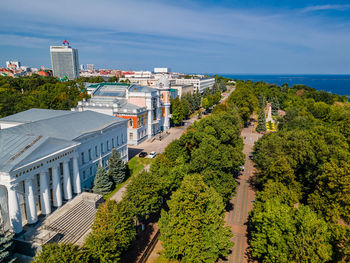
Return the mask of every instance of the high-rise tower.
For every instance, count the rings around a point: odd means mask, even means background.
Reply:
[[[74,79],[79,77],[79,69],[78,50],[70,47],[69,43],[66,39],[62,44],[62,46],[50,46],[51,63],[53,71],[53,75],[61,79],[66,78],[70,79]]]

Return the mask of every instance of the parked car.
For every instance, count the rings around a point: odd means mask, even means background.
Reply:
[[[240,166],[240,170],[243,171],[245,170],[244,166]]]
[[[138,156],[142,158],[146,157],[148,155],[147,152],[140,152]]]
[[[155,151],[153,151],[149,153],[148,158],[155,158],[157,154]]]

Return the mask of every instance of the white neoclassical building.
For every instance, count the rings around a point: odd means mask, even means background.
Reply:
[[[126,120],[91,111],[79,112],[31,109],[27,111],[0,119],[0,194],[1,216],[6,228],[11,226],[15,233],[21,233],[23,225],[36,223],[39,215],[48,215],[56,207],[61,207],[63,203],[72,199],[74,195],[79,194],[82,190],[91,188],[98,164],[102,162],[105,166],[112,148],[116,148],[123,160],[127,161],[127,152],[126,139],[127,133]]]

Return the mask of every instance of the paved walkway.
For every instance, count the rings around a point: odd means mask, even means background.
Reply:
[[[250,187],[249,180],[252,175],[253,177],[254,169],[253,161],[249,157],[251,151],[252,153],[254,144],[261,136],[261,135],[254,132],[252,125],[243,129],[241,135],[244,139],[244,149],[243,151],[246,156],[246,161],[244,166],[245,170],[238,179],[238,184],[236,196],[231,201],[233,210],[227,212],[225,218],[226,222],[231,228],[234,235],[233,241],[235,244],[230,255],[226,261],[221,261],[219,262],[239,263],[248,262],[248,258],[246,254],[248,246],[247,239],[247,229],[248,213],[253,207],[253,201],[255,198],[255,191]]]

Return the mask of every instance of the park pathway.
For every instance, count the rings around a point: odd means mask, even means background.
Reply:
[[[253,126],[249,126],[243,129],[241,135],[244,139],[244,149],[243,151],[246,156],[246,159],[244,167],[245,169],[239,177],[238,180],[237,192],[233,199],[229,202],[232,204],[232,210],[226,213],[225,219],[226,223],[230,226],[234,235],[233,241],[234,243],[231,254],[227,258],[227,260],[220,260],[220,262],[239,263],[248,262],[247,251],[248,246],[247,239],[247,228],[248,214],[253,206],[253,201],[255,198],[255,191],[250,187],[249,179],[254,175],[254,165],[252,160],[248,157],[253,150],[254,143],[262,136],[255,132]]]

